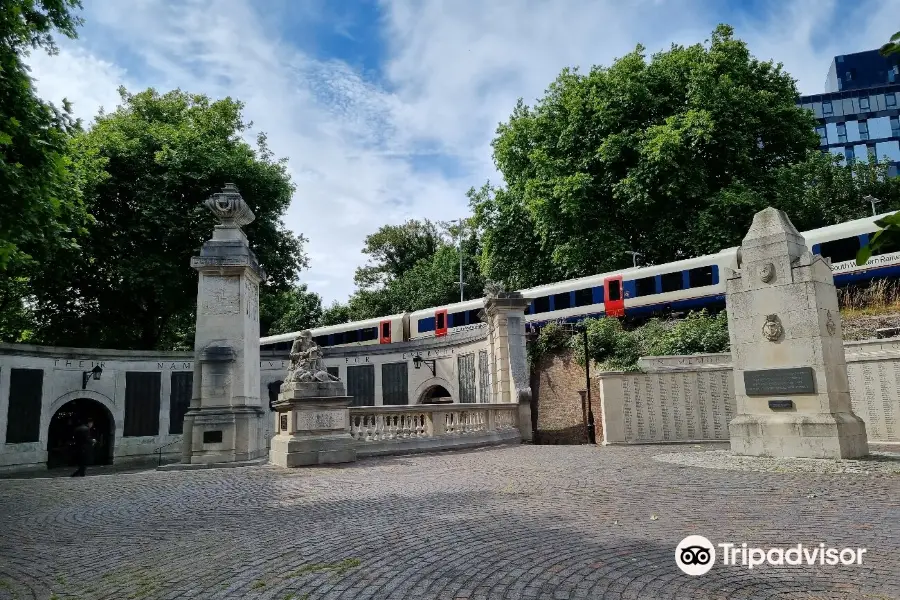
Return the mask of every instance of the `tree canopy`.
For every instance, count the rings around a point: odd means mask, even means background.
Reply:
[[[36,319],[35,340],[61,345],[147,349],[192,346],[197,274],[187,264],[211,234],[215,219],[203,201],[227,182],[235,183],[257,218],[244,229],[269,279],[260,294],[286,289],[306,263],[302,237],[290,233],[280,221],[294,190],[283,160],[276,160],[267,146],[265,136],[259,134],[255,150],[240,137],[250,126],[242,120],[242,103],[229,98],[213,102],[207,97],[177,90],[163,94],[151,89],[135,94],[120,90],[122,104],[113,112],[99,115],[91,129],[73,136],[71,155],[91,175],[84,178],[84,202],[94,221],[79,240],[80,249],[59,251],[31,279]]]
[[[674,46],[647,59],[641,46],[608,67],[593,67],[587,75],[566,68],[533,108],[519,101],[508,122],[500,124],[493,142],[494,158],[507,186],[472,194],[472,206],[484,238],[482,262],[486,276],[526,286],[623,267],[631,262],[625,251],[636,250],[653,264],[712,252],[735,243],[745,232],[753,213],[775,201],[779,168],[804,161],[817,146],[813,115],[795,105],[798,95],[794,80],[778,65],[752,57],[745,43],[734,38],[732,28],[722,25],[714,31],[708,45]]]

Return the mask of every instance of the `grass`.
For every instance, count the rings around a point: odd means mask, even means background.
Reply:
[[[838,300],[841,311],[842,317],[846,319],[855,317],[872,316],[900,313],[900,282],[893,280],[876,280],[867,286],[848,286],[838,290]]]

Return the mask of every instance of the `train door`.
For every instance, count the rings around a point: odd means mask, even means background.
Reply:
[[[615,276],[604,279],[605,295],[604,309],[607,316],[616,317],[620,317],[624,316],[624,302],[622,280],[622,276]]]
[[[447,318],[447,309],[442,309],[435,312],[435,336],[437,337],[446,336],[448,327]]]
[[[390,320],[382,320],[379,325],[379,344],[388,344],[392,342],[392,333],[391,328],[392,324]]]

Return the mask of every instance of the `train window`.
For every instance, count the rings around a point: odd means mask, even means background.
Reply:
[[[688,271],[689,279],[689,287],[694,288],[713,285],[714,278],[713,275],[713,266],[707,266],[705,267],[697,267]]]
[[[333,341],[334,345],[340,345],[345,343],[345,333],[341,332],[333,334]]]
[[[446,328],[445,321],[445,313],[441,312],[436,314],[436,329],[440,330]]]
[[[391,325],[390,321],[385,323],[381,324],[381,331],[382,329],[381,338],[391,338]]]
[[[360,334],[360,341],[372,341],[377,339],[378,329],[377,327],[372,327],[370,328],[366,328],[359,330]]]
[[[862,248],[858,237],[852,237],[822,243],[820,246],[819,254],[825,258],[829,258],[832,264],[851,260],[855,260],[857,252]]]
[[[585,289],[575,290],[575,306],[578,307],[587,306],[593,304],[593,288],[583,288]]]
[[[477,310],[472,310],[468,311],[469,315],[469,324],[477,324],[482,322],[479,316],[480,309],[475,309]]]
[[[882,242],[879,248],[874,251],[872,255],[881,255],[888,254],[900,251],[900,244],[894,236],[883,236],[878,239]],[[870,240],[875,235],[872,233],[869,238]]]
[[[553,295],[554,303],[554,310],[562,310],[566,309],[571,308],[571,297],[569,292],[564,292]]]
[[[321,335],[319,336],[315,336],[313,339],[316,344],[321,347],[325,347],[330,345],[328,342],[328,335]]]
[[[656,294],[656,286],[655,277],[646,277],[635,280],[635,295],[638,297]]]
[[[434,331],[434,317],[423,318],[418,320],[417,328],[419,333],[424,333]]]
[[[278,351],[283,351],[288,350],[288,352],[293,344],[293,342],[281,342],[277,344],[276,343],[275,350]]]
[[[534,310],[534,314],[549,312],[549,296],[544,296],[535,298],[533,302]]]
[[[449,327],[457,327],[465,325],[466,311],[460,311],[448,315],[448,321]]]
[[[621,280],[613,280],[608,282],[608,300],[613,302],[621,300]]]
[[[661,275],[662,292],[665,293],[677,291],[684,289],[682,272],[678,272],[668,273]]]
[[[360,341],[360,330],[353,330],[345,332],[344,337],[344,343],[355,343]]]

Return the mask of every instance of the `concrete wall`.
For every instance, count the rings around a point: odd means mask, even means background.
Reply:
[[[48,429],[52,416],[71,399],[86,398],[98,402],[108,410],[114,424],[113,438],[113,462],[117,464],[154,459],[158,448],[163,447],[164,458],[170,460],[180,456],[181,434],[169,434],[170,402],[173,372],[193,371],[193,352],[156,352],[46,347],[18,344],[0,344],[0,438],[4,442],[0,448],[0,471],[43,468],[48,459]],[[400,362],[408,363],[409,404],[419,403],[426,391],[436,385],[443,386],[455,402],[459,402],[459,356],[474,354],[476,401],[480,400],[482,378],[479,351],[486,349],[487,326],[446,337],[426,339],[386,346],[323,349],[325,364],[338,368],[341,379],[346,381],[347,366],[361,364],[374,364],[376,407],[384,404],[381,386],[382,365]],[[39,369],[43,372],[38,442],[6,443],[9,408],[11,370],[16,368]],[[159,427],[155,436],[124,437],[126,372],[160,372]],[[263,407],[268,407],[268,383],[284,379],[289,363],[287,355],[264,354],[261,358],[260,396]],[[82,391],[82,374],[99,364],[103,369],[100,380],[90,380]],[[424,362],[418,370],[414,368],[413,357],[418,354],[425,360],[435,360],[435,375]],[[275,429],[274,418],[267,420],[267,439],[271,439]]]
[[[642,373],[598,373],[604,430],[604,443],[643,443],[677,441],[729,440],[728,424],[736,412],[730,354],[659,357],[641,359]],[[845,346],[853,411],[865,421],[869,440],[874,443],[900,443],[900,340],[846,341]]]
[[[585,424],[587,420],[586,402],[582,402],[580,391],[584,391],[586,384],[584,367],[578,364],[570,350],[561,354],[542,357],[532,376],[532,386],[537,411],[536,442],[540,444],[581,444],[587,441]],[[591,394],[595,425],[595,435],[597,440],[602,439],[600,409],[599,380],[592,378]]]

